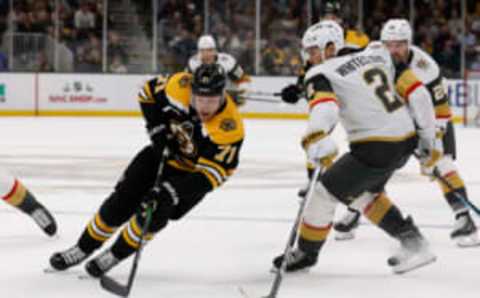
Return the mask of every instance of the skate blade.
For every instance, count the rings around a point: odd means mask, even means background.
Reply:
[[[423,260],[418,259],[411,262],[408,266],[403,266],[399,265],[393,267],[393,272],[396,274],[403,274],[420,268],[428,265],[436,261],[437,259],[436,255],[432,255],[427,258]]]
[[[46,274],[51,274],[63,276],[75,276],[80,280],[88,280],[95,279],[95,278],[85,273],[80,272],[77,270],[58,270],[51,267],[46,267],[48,268],[44,268],[43,271]]]
[[[457,246],[461,248],[468,248],[480,246],[480,239],[479,239],[477,234],[475,232],[475,234],[467,236],[463,236],[455,238],[454,241],[455,241]]]
[[[308,268],[304,268],[299,270],[293,271],[285,271],[285,274],[294,275],[292,274],[303,273],[307,273],[309,272],[311,268],[310,267]],[[273,266],[270,270],[270,273],[275,274],[277,274],[279,270],[278,268],[274,267]]]
[[[334,238],[335,240],[340,241],[346,241],[351,240],[355,238],[355,234],[351,232],[340,232],[336,231]]]

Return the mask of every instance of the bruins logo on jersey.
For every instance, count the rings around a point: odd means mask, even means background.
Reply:
[[[178,123],[173,122],[170,124],[170,128],[179,146],[179,150],[184,154],[189,157],[193,157],[196,153],[196,147],[193,141],[193,134],[194,128],[192,123],[188,122]]]
[[[227,119],[223,119],[220,125],[220,129],[226,132],[233,131],[237,128],[237,126],[235,120],[230,118],[225,118]]]
[[[191,81],[191,76],[189,75],[185,75],[181,77],[178,83],[181,88],[184,88],[190,85]]]

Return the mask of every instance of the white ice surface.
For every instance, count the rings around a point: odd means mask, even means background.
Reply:
[[[183,220],[170,225],[153,240],[145,250],[131,297],[202,298],[241,298],[239,286],[251,297],[257,298],[268,293],[273,276],[269,272],[272,257],[283,251],[292,220],[297,211],[296,191],[304,182],[304,157],[298,141],[304,130],[304,121],[286,121],[246,120],[247,135],[238,172],[225,186],[211,194]],[[43,297],[47,298],[114,297],[101,289],[96,280],[78,280],[77,275],[83,271],[83,265],[69,271],[74,274],[43,274],[52,252],[69,247],[76,241],[87,222],[110,191],[128,162],[147,141],[141,118],[22,118],[0,118],[0,165],[13,171],[44,204],[52,210],[59,223],[60,232],[58,239],[49,239],[42,234],[29,218],[4,204],[0,204],[0,297],[17,298]],[[432,265],[402,276],[392,274],[385,261],[398,244],[364,221],[354,242],[337,242],[331,239],[324,248],[318,263],[310,272],[286,276],[278,297],[304,298],[339,297],[399,298],[430,297],[480,298],[480,248],[458,249],[449,238],[453,217],[437,186],[418,174],[417,164],[413,160],[393,178],[388,188],[389,194],[404,212],[413,215],[438,256],[438,261]],[[480,161],[480,130],[459,128],[457,130],[460,172],[466,181],[471,199],[480,205],[480,180],[478,176]],[[131,262],[127,260],[111,272],[112,277],[125,281]],[[345,150],[345,137],[339,130],[335,135]]]

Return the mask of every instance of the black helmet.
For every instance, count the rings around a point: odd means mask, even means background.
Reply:
[[[216,64],[203,64],[195,70],[193,75],[192,86],[192,90],[194,94],[210,96],[208,95],[220,95],[223,93],[226,83],[226,77],[224,69],[220,65]]]

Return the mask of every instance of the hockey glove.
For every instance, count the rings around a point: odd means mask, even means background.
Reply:
[[[170,131],[167,126],[168,125],[162,124],[159,125],[154,127],[148,130],[149,135],[152,143],[152,146],[154,150],[156,156],[160,158],[163,158],[163,154],[164,150],[170,147],[170,145],[172,137]]]
[[[281,97],[283,101],[287,103],[294,104],[298,102],[300,98],[302,92],[301,88],[298,85],[292,84],[282,89],[281,93]]]
[[[421,170],[421,174],[429,176],[432,176],[435,168],[437,164],[443,155],[443,146],[441,136],[442,135],[437,133],[437,137],[433,139],[420,138],[417,149],[416,148],[415,154],[420,162]]]
[[[307,155],[308,163],[313,166],[319,166],[323,169],[330,167],[334,159],[337,154],[337,146],[330,136],[326,134],[326,136],[319,140],[310,144],[305,148]]]
[[[155,212],[155,217],[163,217],[168,218],[174,206],[178,204],[178,198],[176,192],[173,188],[170,183],[164,181],[160,186],[156,186],[149,190],[142,200],[137,215],[144,218],[146,217],[147,211],[149,208],[154,214]]]

